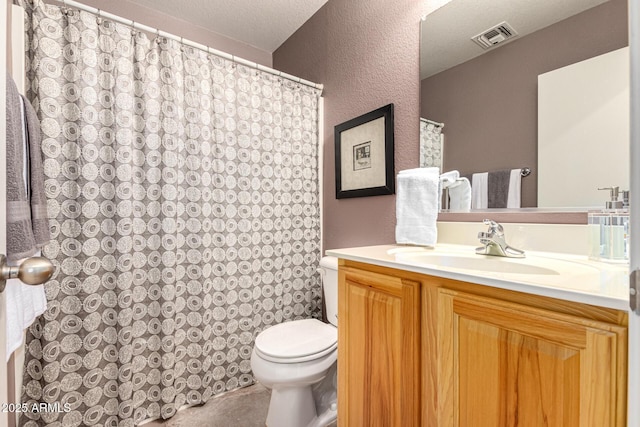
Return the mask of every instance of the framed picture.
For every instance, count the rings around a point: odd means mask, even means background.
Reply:
[[[394,165],[394,132],[393,103],[385,106],[336,126],[335,131],[336,199],[391,194],[395,194]]]

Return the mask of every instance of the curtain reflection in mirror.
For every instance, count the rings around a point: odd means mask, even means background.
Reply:
[[[420,167],[437,167],[441,169],[443,164],[442,161],[443,145],[444,135],[441,133],[445,124],[432,121],[424,118],[420,118]]]

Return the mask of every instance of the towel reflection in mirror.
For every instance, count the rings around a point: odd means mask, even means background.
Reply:
[[[474,173],[471,178],[472,196],[472,201],[471,208],[476,209],[499,208],[521,208],[521,190],[522,168],[515,169],[506,169],[480,173]]]
[[[460,177],[458,171],[449,171],[441,175],[441,188],[442,196],[441,210],[448,212],[468,212],[472,209],[505,208],[521,208],[521,178],[529,174],[524,172],[529,168],[505,169],[488,172],[474,173],[467,177]]]

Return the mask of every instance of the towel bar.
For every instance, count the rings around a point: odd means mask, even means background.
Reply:
[[[526,176],[530,175],[531,171],[532,170],[528,167],[525,167],[521,169],[521,175],[522,177],[526,177]]]

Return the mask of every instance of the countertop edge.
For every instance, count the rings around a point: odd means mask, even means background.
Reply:
[[[629,312],[629,301],[624,299],[573,290],[541,285],[530,284],[495,278],[479,276],[464,273],[419,266],[363,256],[355,255],[340,249],[325,250],[326,255],[332,256],[342,259],[370,264],[400,270],[460,281],[541,296],[559,299],[572,302],[581,303]]]

